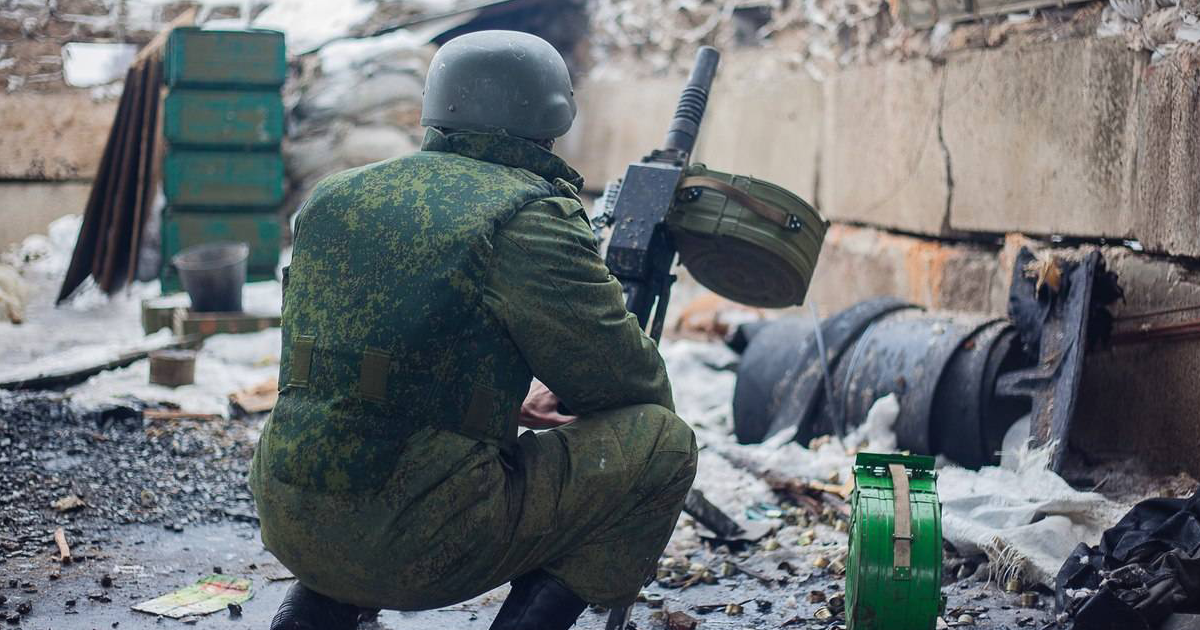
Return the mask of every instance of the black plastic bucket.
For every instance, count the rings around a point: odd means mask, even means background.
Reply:
[[[178,271],[182,285],[191,298],[192,310],[198,312],[240,312],[242,308],[242,290],[246,279],[249,248],[248,244],[236,242],[218,242],[199,245],[182,250],[172,258],[172,263]]]

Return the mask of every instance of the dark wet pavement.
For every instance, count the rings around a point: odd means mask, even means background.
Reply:
[[[155,526],[133,525],[113,529],[110,542],[76,545],[74,553],[87,559],[65,566],[56,563],[51,550],[33,558],[14,559],[0,565],[0,593],[8,598],[3,612],[10,615],[21,602],[29,602],[33,609],[10,628],[32,630],[74,630],[196,628],[228,629],[266,628],[291,581],[276,579],[287,573],[260,544],[256,525],[233,522],[192,527],[179,534]],[[820,605],[806,602],[808,592],[821,589],[831,595],[842,591],[841,579],[818,575],[779,586],[768,586],[742,575],[681,590],[650,586],[647,591],[663,594],[667,608],[684,611],[702,621],[700,628],[826,628],[838,626],[812,617]],[[243,605],[242,615],[236,619],[224,611],[183,622],[132,611],[132,605],[186,586],[218,569],[224,574],[252,579],[253,597]],[[968,580],[945,586],[951,607],[971,607],[975,623],[969,627],[1002,629],[1039,628],[1053,616],[1045,609],[1028,609],[1017,606],[1017,596],[1003,593],[993,585]],[[454,628],[487,628],[507,590],[502,588],[468,602],[440,610],[411,613],[385,611],[374,624],[363,624],[362,629],[408,630]],[[645,604],[638,604],[633,620],[640,630],[664,627]],[[582,630],[597,630],[604,627],[605,613],[588,610],[576,626]],[[732,602],[743,603],[744,613],[734,616],[725,613],[724,605]],[[113,578],[108,589],[100,584],[105,574]],[[18,580],[18,588],[8,588],[10,579]]]

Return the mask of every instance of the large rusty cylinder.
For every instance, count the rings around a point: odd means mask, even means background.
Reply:
[[[814,325],[808,318],[784,318],[751,330],[739,367],[733,407],[735,430],[742,443],[755,443],[786,430],[801,444],[821,435],[847,432],[864,422],[875,400],[894,393],[900,408],[894,427],[900,449],[927,455],[942,454],[971,469],[995,463],[1006,431],[1031,409],[1028,397],[1002,395],[995,386],[1002,375],[1030,366],[1033,360],[1021,351],[1013,326],[1006,321],[977,314],[927,311],[891,298],[876,298],[859,304],[820,322],[833,397],[827,393]]]

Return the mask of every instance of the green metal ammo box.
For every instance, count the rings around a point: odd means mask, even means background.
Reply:
[[[281,155],[277,152],[244,152],[182,151],[171,148],[164,161],[163,176],[164,193],[170,205],[216,208],[223,206],[276,206],[282,202],[284,195],[284,167]]]
[[[255,213],[209,213],[183,212],[169,208],[164,214],[162,236],[163,271],[161,277],[164,293],[180,289],[177,273],[170,264],[170,259],[181,250],[199,244],[221,241],[245,242],[250,246],[247,281],[274,279],[281,249],[283,228],[281,219],[275,212]]]
[[[679,185],[676,202],[666,220],[680,255],[680,260],[698,282],[715,292],[736,302],[758,307],[779,308],[803,303],[829,223],[815,209],[799,197],[783,188],[756,178],[713,171],[702,164],[692,164]]]
[[[206,30],[195,27],[179,27],[172,31],[167,42],[164,63],[165,84],[173,88],[183,86],[210,88],[227,87],[236,89],[250,86],[262,88],[275,88],[284,84],[287,71],[284,37],[282,32],[267,30]]]
[[[851,501],[852,517],[849,534],[849,554],[846,571],[846,617],[848,630],[933,630],[944,605],[941,589],[943,556],[940,503],[937,494],[933,457],[859,453],[854,467],[855,487]]]
[[[253,149],[271,149],[279,146],[284,133],[284,111],[281,96],[276,92],[221,91],[184,89],[171,90],[165,101],[163,128],[164,138],[174,146],[187,145],[206,148]]]

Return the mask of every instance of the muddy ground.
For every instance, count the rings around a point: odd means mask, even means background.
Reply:
[[[0,614],[11,628],[54,630],[163,627],[265,628],[290,582],[287,572],[260,546],[251,498],[243,480],[261,418],[190,420],[147,420],[136,415],[136,406],[79,413],[57,396],[3,396],[0,400],[0,569]],[[837,628],[843,621],[835,603],[845,587],[836,562],[845,552],[846,536],[834,519],[805,514],[781,501],[780,532],[740,549],[703,542],[688,525],[681,527],[663,562],[662,580],[645,589],[651,600],[661,596],[666,610],[686,612],[700,621],[700,628]],[[948,623],[952,626],[1004,629],[1045,627],[1054,617],[1048,595],[1005,593],[977,559],[949,558],[947,568]],[[237,618],[226,612],[178,621],[135,612],[130,606],[190,584],[212,572],[250,578],[254,595]],[[488,627],[506,591],[502,588],[465,603],[440,610],[415,613],[383,612],[372,627],[396,629]],[[662,628],[661,610],[642,603],[635,609],[634,622],[639,629]],[[53,532],[62,526],[75,561],[60,564]],[[605,613],[588,610],[577,625],[584,630],[603,628]]]

